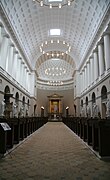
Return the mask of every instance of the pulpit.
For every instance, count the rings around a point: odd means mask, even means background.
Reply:
[[[56,121],[61,120],[62,114],[62,98],[64,97],[57,94],[54,94],[50,96],[47,96],[49,101],[48,107],[48,111],[49,119],[54,120],[58,120]]]

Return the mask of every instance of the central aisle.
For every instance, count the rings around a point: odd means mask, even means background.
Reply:
[[[83,142],[80,138],[75,135],[72,131],[61,122],[49,122],[37,131],[23,143],[18,147],[10,154],[4,158],[0,160],[0,180],[57,180],[106,180],[110,179],[110,162],[104,162],[98,159],[91,151]]]

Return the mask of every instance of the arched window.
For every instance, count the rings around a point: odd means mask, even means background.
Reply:
[[[88,97],[86,97],[86,106],[88,106]]]
[[[81,107],[83,107],[83,100],[81,100]]]
[[[17,92],[15,96],[15,102],[17,106],[19,103],[19,93]]]
[[[107,90],[106,86],[103,86],[101,90],[101,99],[102,101],[107,100]]]
[[[27,104],[28,110],[29,108],[29,100],[28,98]]]
[[[12,95],[10,93],[10,89],[8,85],[7,85],[4,90],[4,97],[5,103],[9,103],[10,102],[10,98]]]
[[[10,93],[10,89],[8,85],[5,87],[4,93],[6,93],[4,94]]]
[[[92,104],[95,104],[96,102],[96,97],[94,91],[92,94]]]
[[[24,107],[25,105],[25,97],[23,95],[22,103]]]

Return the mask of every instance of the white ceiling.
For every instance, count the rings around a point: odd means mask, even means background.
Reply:
[[[15,33],[19,43],[32,69],[34,69],[37,67],[36,64],[43,55],[40,51],[40,47],[42,43],[48,42],[48,46],[45,45],[44,48],[45,53],[49,52],[54,53],[52,52],[60,53],[65,52],[67,48],[67,44],[72,47],[69,53],[68,57],[72,59],[74,68],[73,67],[69,68],[67,64],[70,63],[67,57],[67,63],[66,63],[63,57],[59,61],[59,66],[65,67],[67,73],[65,77],[69,77],[70,79],[75,67],[77,68],[83,61],[85,57],[88,52],[88,50],[94,39],[100,25],[110,6],[110,0],[74,0],[70,7],[65,6],[60,9],[58,8],[54,8],[50,9],[49,7],[40,7],[38,3],[34,2],[31,0],[0,0],[2,4],[2,9],[6,14]],[[39,77],[41,77],[41,79],[46,78],[43,70],[48,66],[54,66],[55,64],[51,62],[53,57],[49,58],[44,53],[45,60],[40,61],[40,66],[37,72]],[[61,36],[52,37],[48,34],[50,29],[61,29]],[[61,44],[65,40],[66,45]],[[52,39],[54,43],[50,43]],[[60,39],[60,43],[56,42]],[[66,53],[65,56],[66,58]],[[48,81],[48,76],[47,79]]]

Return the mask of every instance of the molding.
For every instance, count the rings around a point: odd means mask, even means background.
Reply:
[[[19,87],[15,84],[8,78],[1,72],[0,73],[1,77],[5,79],[7,81],[17,89],[30,98],[30,95],[24,91]],[[0,69],[2,69],[1,66]],[[5,71],[4,69],[3,71]],[[8,74],[8,73],[7,72],[7,74]],[[20,86],[21,86],[21,85],[20,84]]]
[[[6,13],[4,8],[3,7],[1,3],[0,10],[1,21],[4,21],[0,23],[3,23],[4,30],[6,28],[7,29],[10,36],[14,42],[14,43],[18,49],[21,54],[21,55],[25,61],[28,66],[28,67],[30,70],[31,72],[32,70],[32,68],[28,60],[27,61],[28,57],[27,59],[26,54],[23,49],[22,46],[19,41],[17,37],[16,33],[13,28],[11,24],[11,22],[8,17]],[[5,28],[4,26],[5,24]]]
[[[82,60],[78,68],[80,71],[83,66],[85,62],[89,57],[93,51],[94,47],[96,47],[100,36],[101,38],[105,32],[104,33],[105,26],[110,23],[110,12],[109,14],[110,10],[110,5],[108,5],[108,7],[104,15],[103,16],[102,21],[101,21],[97,30],[91,43],[89,46],[86,54]]]
[[[95,88],[103,82],[108,78],[110,77],[110,73],[108,74],[104,77],[102,78],[104,79],[102,79],[94,85],[80,96],[81,97],[86,96],[84,95],[88,93]]]

